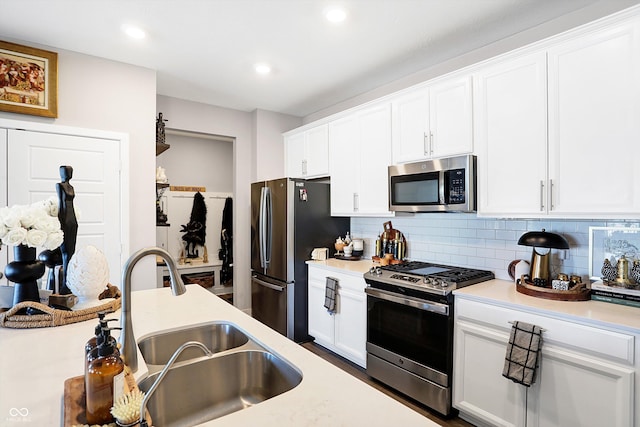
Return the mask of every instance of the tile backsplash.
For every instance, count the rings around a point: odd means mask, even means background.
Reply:
[[[375,249],[375,242],[378,235],[383,232],[383,223],[390,220],[394,228],[403,232],[407,241],[407,257],[412,260],[418,260],[480,269],[491,270],[497,278],[509,280],[508,267],[511,261],[518,259],[531,260],[532,247],[518,246],[517,241],[524,232],[544,229],[561,235],[569,242],[570,250],[552,250],[551,267],[552,276],[561,273],[582,275],[584,281],[589,279],[589,226],[615,226],[640,227],[640,221],[602,220],[510,219],[479,218],[476,214],[450,213],[431,213],[387,218],[351,218],[351,236],[364,239],[364,257],[371,257]]]

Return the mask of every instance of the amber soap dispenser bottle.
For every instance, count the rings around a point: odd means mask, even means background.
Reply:
[[[106,333],[105,339],[98,347],[98,357],[90,362],[85,377],[86,403],[86,418],[89,425],[99,424],[97,425],[107,424],[113,422],[113,418],[110,411],[114,401],[123,393],[124,387],[124,362],[120,357],[113,342],[109,339],[109,332],[111,328],[103,328],[103,333]]]

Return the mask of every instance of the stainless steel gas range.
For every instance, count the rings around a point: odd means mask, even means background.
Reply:
[[[365,274],[367,301],[367,374],[447,416],[452,413],[451,394],[453,355],[453,311],[454,305],[453,290],[495,278],[492,272],[416,261],[407,263],[373,268]]]

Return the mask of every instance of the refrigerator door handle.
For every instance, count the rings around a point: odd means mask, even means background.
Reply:
[[[272,230],[273,226],[272,222],[273,218],[273,212],[272,205],[271,190],[269,187],[265,187],[265,210],[267,218],[266,220],[265,243],[265,268],[269,268],[271,260],[272,244]]]
[[[262,286],[281,292],[285,290],[285,287],[270,283],[259,279],[254,275],[252,278],[254,282]]]
[[[260,265],[264,270],[266,262],[265,260],[266,246],[266,238],[265,234],[266,228],[265,220],[266,206],[266,193],[268,189],[266,187],[261,188],[260,200],[259,221],[258,227],[259,227],[258,233],[259,245]]]

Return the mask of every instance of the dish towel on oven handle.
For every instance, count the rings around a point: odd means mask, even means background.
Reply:
[[[336,300],[338,285],[338,280],[334,278],[330,277],[326,277],[325,294],[325,298],[324,307],[332,314],[336,312]]]
[[[536,373],[542,341],[542,329],[538,326],[519,321],[514,321],[512,327],[509,340],[506,351],[505,362],[502,375],[507,378],[515,382],[528,387],[534,383],[536,379]]]

